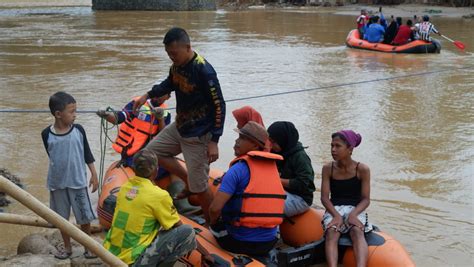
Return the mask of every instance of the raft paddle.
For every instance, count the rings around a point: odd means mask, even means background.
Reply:
[[[455,41],[451,39],[444,35],[441,34],[439,35],[452,43],[457,47],[462,50],[466,49],[465,48],[465,46],[462,42],[458,41]]]

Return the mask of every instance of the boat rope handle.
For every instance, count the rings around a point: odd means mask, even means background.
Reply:
[[[107,148],[107,140],[109,140],[113,144],[113,140],[109,137],[108,131],[112,129],[118,125],[111,123],[113,125],[109,127],[109,122],[104,118],[101,118],[100,129],[100,134],[99,138],[100,144],[100,149],[99,172],[99,187],[98,194],[100,197],[103,183],[104,174],[105,166],[105,156]],[[110,112],[115,116],[115,123],[118,119],[118,113],[110,107],[107,107],[105,111]]]

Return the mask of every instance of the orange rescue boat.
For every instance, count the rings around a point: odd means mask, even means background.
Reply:
[[[420,40],[416,40],[403,45],[398,46],[380,43],[371,43],[361,38],[358,29],[353,29],[355,30],[350,31],[347,37],[345,42],[348,47],[352,48],[368,50],[390,53],[439,53],[441,49],[441,45],[438,41],[432,42],[428,42]]]
[[[195,229],[196,237],[205,248],[211,253],[221,266],[306,266],[325,262],[324,241],[324,233],[321,223],[324,211],[312,208],[305,213],[286,219],[280,226],[280,235],[283,242],[273,250],[267,258],[254,258],[244,255],[237,255],[224,250],[220,247],[211,232],[200,224],[205,221],[200,216],[188,216],[180,215],[183,223],[191,225]],[[391,236],[378,230],[376,230],[366,235],[369,247],[368,267],[383,266],[415,266],[409,255],[402,245]],[[116,197],[121,185],[134,175],[132,168],[119,166],[115,161],[106,172],[97,209],[100,224],[105,228],[109,228],[112,220],[115,207]],[[346,237],[340,239],[340,260],[344,267],[356,266],[355,260],[350,239]],[[180,259],[180,262],[188,266],[201,266],[201,254],[196,250],[189,255]],[[215,193],[219,186],[223,172],[211,168],[209,182],[210,189]],[[177,177],[172,174],[159,180],[157,185],[166,190]],[[199,201],[191,196],[188,201],[196,205]]]

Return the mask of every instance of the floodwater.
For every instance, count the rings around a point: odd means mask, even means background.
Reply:
[[[406,248],[418,266],[470,266],[473,262],[473,226],[474,80],[474,20],[434,18],[441,32],[466,44],[466,52],[461,52],[444,40],[441,54],[419,55],[395,55],[349,49],[344,46],[345,36],[354,25],[354,17],[308,12],[274,11],[212,12],[92,12],[89,7],[60,8],[10,9],[0,10],[0,109],[29,109],[48,110],[48,96],[59,90],[70,92],[76,99],[80,110],[95,110],[109,106],[120,109],[131,97],[145,93],[155,81],[166,77],[170,63],[162,46],[162,37],[169,27],[177,25],[187,28],[192,38],[194,49],[207,58],[217,70],[225,98],[232,99],[313,88],[318,90],[240,101],[228,101],[225,131],[220,143],[220,159],[212,167],[224,169],[232,158],[232,146],[237,134],[232,129],[237,125],[229,112],[244,105],[251,105],[261,112],[267,125],[276,120],[290,120],[296,124],[317,173],[315,182],[320,189],[322,163],[331,161],[330,148],[330,134],[343,128],[355,129],[363,136],[362,144],[354,152],[354,158],[368,164],[371,169],[371,204],[368,210],[371,221],[400,241]],[[48,204],[48,193],[45,187],[48,160],[40,136],[41,131],[52,122],[52,116],[46,112],[30,113],[0,113],[0,165],[22,178],[27,190],[42,201]],[[40,230],[33,227],[2,225],[0,229],[0,256],[15,254],[17,242],[25,235]],[[100,147],[100,120],[93,114],[79,114],[76,122],[85,127],[99,169]],[[15,202],[4,211],[21,214],[33,214]],[[105,166],[118,158],[109,147],[106,152]],[[315,204],[320,206],[319,191],[315,193]],[[361,81],[372,81],[343,86],[332,86]],[[424,75],[403,77],[417,72]],[[169,105],[174,106],[175,102],[173,97]]]

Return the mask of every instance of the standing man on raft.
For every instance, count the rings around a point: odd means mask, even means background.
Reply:
[[[203,57],[193,51],[189,36],[184,29],[176,27],[169,30],[166,34],[163,41],[167,54],[173,63],[170,69],[168,77],[161,83],[153,86],[151,90],[136,100],[133,107],[134,111],[145,103],[147,99],[168,94],[174,91],[176,96],[177,108],[176,120],[159,133],[157,137],[148,144],[146,148],[157,154],[159,165],[178,176],[185,181],[187,188],[176,197],[183,198],[196,193],[207,222],[209,222],[209,206],[213,197],[212,193],[208,187],[208,181],[209,165],[218,159],[218,141],[223,132],[225,116],[225,103],[215,69]],[[174,157],[182,152],[186,163],[187,172]]]

